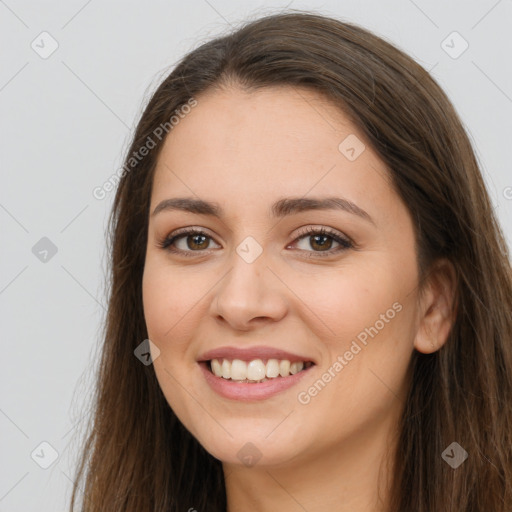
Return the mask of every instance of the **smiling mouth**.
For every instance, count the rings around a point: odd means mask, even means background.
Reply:
[[[214,375],[225,380],[243,383],[260,383],[272,380],[281,379],[294,375],[311,367],[315,364],[310,361],[296,361],[292,363],[288,360],[268,359],[269,360],[257,359],[249,361],[245,361],[238,359],[213,359],[205,362],[207,369]]]

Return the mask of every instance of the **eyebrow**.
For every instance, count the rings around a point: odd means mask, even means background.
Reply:
[[[313,197],[309,198],[299,197],[293,197],[283,198],[273,203],[270,209],[270,213],[274,218],[279,218],[311,210],[341,210],[360,217],[365,220],[371,223],[375,226],[375,223],[368,213],[354,203],[344,198],[329,196],[331,197]],[[196,214],[213,216],[219,218],[223,218],[225,214],[223,209],[218,203],[206,201],[201,199],[186,197],[178,197],[162,200],[155,208],[151,216],[153,217],[161,212],[177,210],[184,211]]]

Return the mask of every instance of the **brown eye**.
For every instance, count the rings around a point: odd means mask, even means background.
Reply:
[[[305,241],[305,247],[299,247],[299,249],[312,253],[312,256],[328,256],[353,247],[353,243],[336,232],[323,228],[313,228],[311,227],[299,237],[295,243]],[[332,248],[334,242],[339,246]],[[310,247],[313,250],[309,250]]]
[[[325,228],[314,228],[310,227],[296,239],[295,244],[304,240],[306,241],[306,247],[298,247],[302,252],[311,253],[310,257],[321,256],[329,256],[345,250],[354,247],[352,242],[338,233]],[[210,244],[214,239],[203,231],[196,229],[188,229],[169,236],[158,243],[160,247],[174,253],[186,256],[193,256],[202,253],[211,249]],[[333,248],[333,243],[338,244],[338,246]]]
[[[311,247],[315,248],[321,251],[330,249],[334,240],[327,235],[311,235],[310,238],[310,243]]]
[[[177,238],[184,238],[187,243],[187,247],[192,250],[203,250],[207,248],[209,244],[207,235],[197,234],[192,235],[185,235]]]
[[[210,243],[213,239],[208,235],[202,231],[195,229],[189,229],[167,237],[158,244],[160,247],[169,251],[181,254],[188,256],[194,253],[201,252],[209,249]]]

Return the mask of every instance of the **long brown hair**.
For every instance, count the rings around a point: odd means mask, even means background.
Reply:
[[[90,424],[77,470],[70,508],[73,512],[79,497],[82,511],[122,512],[225,511],[226,499],[221,461],[212,457],[182,425],[166,402],[151,365],[145,367],[134,355],[134,350],[147,336],[142,304],[142,279],[146,249],[151,188],[156,162],[165,137],[154,135],[192,98],[200,103],[200,93],[233,84],[249,89],[273,86],[310,87],[336,104],[355,124],[388,168],[391,182],[406,205],[414,222],[421,285],[437,258],[446,258],[454,264],[457,277],[457,316],[446,345],[431,355],[415,352],[411,361],[412,381],[399,428],[400,435],[391,495],[391,508],[394,512],[491,511],[512,511],[512,280],[509,252],[489,198],[471,143],[450,101],[428,72],[397,48],[361,27],[306,11],[292,11],[260,18],[206,43],[185,56],[152,95],[137,126],[117,190],[109,223],[109,303]],[[442,459],[441,453],[455,440],[468,452],[468,459],[455,470]],[[150,137],[155,145],[144,158],[131,160]]]

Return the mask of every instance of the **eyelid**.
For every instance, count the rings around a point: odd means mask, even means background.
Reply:
[[[316,235],[325,236],[331,238],[334,242],[338,244],[338,247],[324,251],[317,251],[299,250],[300,253],[303,253],[302,257],[311,258],[322,258],[335,257],[344,252],[350,249],[357,249],[356,244],[351,239],[351,238],[339,231],[329,227],[323,226],[315,226],[309,225],[299,233],[295,235],[294,239],[291,243],[294,244],[299,242],[303,239]],[[287,245],[288,248],[290,244]]]
[[[204,255],[209,253],[212,249],[208,249],[199,251],[185,251],[178,249],[171,249],[172,244],[178,239],[194,235],[204,235],[217,244],[214,237],[210,234],[206,228],[194,226],[189,226],[180,228],[172,232],[168,235],[157,241],[157,246],[174,254],[190,256],[196,253],[196,255]]]
[[[342,232],[330,227],[322,225],[308,225],[303,228],[299,228],[300,231],[294,237],[294,241],[305,236],[320,233],[322,233],[331,237],[336,238],[342,239],[343,241],[355,246],[355,242],[348,236]]]
[[[313,257],[323,257],[334,256],[349,249],[357,249],[357,246],[350,237],[339,231],[333,228],[320,225],[307,225],[309,226],[299,228],[300,232],[295,234],[293,240],[285,247],[287,248],[292,244],[297,243],[308,236],[321,235],[329,237],[339,245],[337,248],[324,251],[311,251],[299,249],[299,252],[309,253],[308,258]],[[195,251],[171,248],[177,239],[183,238],[194,235],[204,235],[218,245],[213,236],[209,234],[208,229],[202,227],[192,226],[187,226],[176,230],[159,241],[157,245],[161,248],[175,254],[187,256],[203,256],[210,253],[213,249],[207,249]]]

